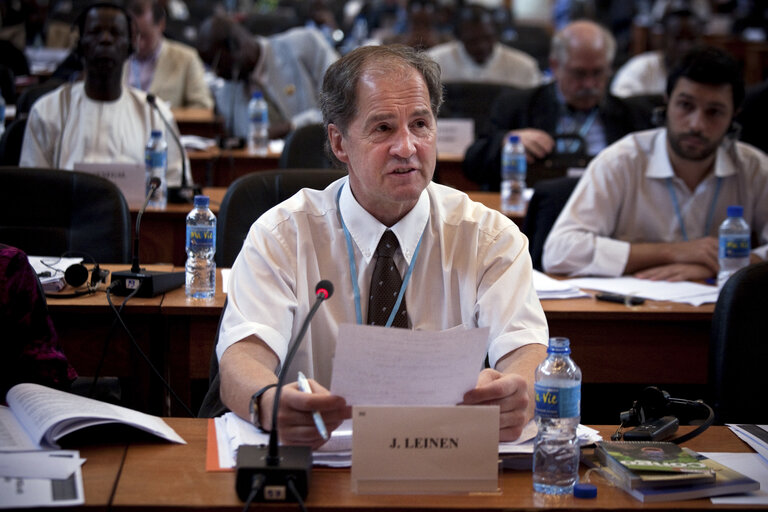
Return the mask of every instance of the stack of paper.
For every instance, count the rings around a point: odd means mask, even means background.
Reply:
[[[718,293],[717,287],[684,281],[684,282],[655,281],[626,277],[619,277],[617,278],[578,278],[566,280],[568,284],[575,287],[602,291],[660,301],[670,301],[690,304],[696,306],[717,301]]]
[[[539,299],[564,299],[584,297],[588,297],[589,295],[573,286],[571,282],[567,280],[557,280],[552,278],[541,272],[533,270],[533,284]]]
[[[68,267],[78,263],[82,263],[82,258],[78,257],[73,258],[32,256],[28,256],[28,260],[38,277],[45,292],[59,292],[65,285],[64,274]]]

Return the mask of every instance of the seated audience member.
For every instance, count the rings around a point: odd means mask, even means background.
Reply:
[[[444,7],[435,0],[406,0],[406,18],[393,28],[396,33],[382,37],[382,44],[404,44],[420,50],[428,49],[451,40],[452,36],[440,30],[438,23]]]
[[[188,107],[213,108],[213,98],[205,80],[203,64],[196,50],[186,45],[163,37],[166,20],[165,8],[158,0],[132,0],[128,5],[128,10],[133,16],[137,32],[135,40],[136,44],[135,52],[128,60],[125,72],[126,82],[133,87],[153,94],[165,101],[173,108]]]
[[[657,51],[646,52],[633,57],[628,61],[617,71],[610,88],[612,94],[618,97],[625,97],[638,95],[663,94],[666,88],[667,70],[672,68],[678,59],[700,43],[703,23],[688,6],[689,2],[681,1],[676,1],[669,4],[668,9],[658,25],[661,32],[661,48]]]
[[[438,66],[425,55],[405,45],[360,47],[330,66],[324,80],[321,105],[333,158],[350,173],[321,191],[306,189],[264,214],[254,223],[233,266],[227,305],[222,321],[217,352],[220,362],[221,398],[228,407],[243,418],[249,418],[249,403],[254,402],[259,425],[272,426],[273,386],[290,342],[314,302],[314,285],[323,277],[335,283],[335,295],[314,319],[287,374],[293,380],[299,370],[312,378],[313,395],[299,392],[296,383],[285,385],[277,421],[284,443],[317,446],[323,442],[313,425],[311,411],[319,410],[330,429],[336,428],[351,413],[343,398],[329,393],[335,343],[340,323],[361,323],[436,331],[458,326],[489,327],[488,354],[491,367],[480,371],[476,387],[465,394],[464,404],[498,404],[501,408],[500,436],[504,441],[517,438],[534,411],[532,393],[535,367],[546,356],[547,324],[532,284],[532,268],[526,239],[507,217],[470,200],[465,193],[431,182],[436,162],[436,119],[442,97]],[[375,270],[393,257],[397,280],[406,271],[404,300],[393,316],[394,304],[371,308],[368,298],[377,292],[370,286]],[[378,256],[379,248],[387,245],[393,253]]]
[[[603,28],[591,21],[577,21],[568,25],[553,37],[550,56],[550,65],[555,81],[540,87],[501,94],[492,105],[489,122],[478,139],[467,150],[463,164],[464,173],[470,179],[490,189],[498,190],[500,182],[501,149],[509,134],[518,134],[524,146],[529,163],[539,161],[554,151],[568,152],[568,148],[556,148],[554,136],[576,134],[584,140],[586,153],[592,157],[606,146],[632,131],[651,127],[651,115],[649,109],[643,109],[606,94],[606,88],[616,45],[611,35]]]
[[[76,163],[119,162],[143,164],[145,146],[153,129],[167,132],[161,117],[147,102],[145,93],[123,84],[123,66],[131,51],[131,24],[129,16],[123,8],[107,3],[98,3],[90,6],[79,15],[78,22],[81,36],[78,43],[78,52],[83,62],[85,77],[83,82],[67,83],[39,99],[33,106],[28,119],[21,151],[20,166],[65,169],[72,170]],[[166,134],[168,142],[168,186],[179,186],[181,182],[182,155]],[[171,112],[159,101],[158,106],[173,123]]]
[[[758,242],[750,257],[754,263],[768,256],[768,156],[753,147],[737,141],[731,131],[733,117],[744,96],[744,86],[738,64],[724,51],[712,48],[701,48],[688,53],[670,73],[667,89],[666,127],[630,134],[602,152],[591,162],[554,226],[544,245],[543,264],[546,271],[560,274],[616,276],[629,273],[641,278],[661,280],[689,280],[712,278],[718,271],[718,228],[724,219],[728,205],[742,205],[745,219],[756,234]]]
[[[24,252],[16,248],[0,244],[0,329],[3,333],[4,340],[0,347],[0,402],[4,402],[7,391],[16,384],[24,382],[32,382],[63,390],[69,390],[71,384],[78,376],[61,350],[58,338],[48,311],[44,293],[36,275]]]
[[[741,126],[741,134],[740,139],[759,148],[764,152],[768,153],[768,138],[765,133],[765,122],[768,117],[768,79],[760,84],[751,87],[747,90],[743,106],[736,119]]]
[[[322,122],[318,104],[318,97],[324,73],[328,66],[338,58],[338,54],[327,42],[320,32],[314,29],[296,28],[268,37],[254,36],[238,23],[222,15],[215,15],[204,22],[200,28],[198,39],[198,49],[203,59],[221,79],[214,84],[213,90],[217,108],[224,118],[229,133],[244,138],[248,130],[247,104],[254,91],[262,91],[270,109],[270,138],[281,138],[292,130],[303,125]]]
[[[495,83],[523,88],[536,86],[541,83],[542,77],[536,61],[529,55],[498,42],[494,20],[491,12],[480,6],[467,6],[459,12],[456,30],[459,40],[438,45],[430,49],[428,53],[441,66],[441,78],[443,82],[482,82]]]

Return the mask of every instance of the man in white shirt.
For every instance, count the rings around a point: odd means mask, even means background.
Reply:
[[[217,349],[220,365],[222,402],[246,419],[252,406],[254,423],[271,427],[275,383],[290,342],[315,300],[314,285],[323,278],[335,284],[335,296],[317,313],[287,374],[293,380],[300,369],[311,378],[313,394],[300,393],[295,382],[284,387],[277,420],[283,443],[317,446],[324,442],[313,426],[311,411],[320,411],[330,430],[351,414],[343,398],[328,393],[339,323],[370,323],[375,310],[368,305],[372,277],[378,257],[374,254],[384,233],[395,237],[394,267],[403,277],[404,302],[407,306],[402,325],[421,330],[441,330],[459,326],[489,326],[488,358],[491,368],[480,371],[476,388],[465,393],[464,404],[500,404],[501,410],[500,437],[504,440],[516,439],[532,416],[534,370],[544,357],[548,334],[545,317],[532,285],[532,268],[525,238],[508,218],[471,200],[464,193],[431,182],[436,162],[436,118],[442,97],[438,65],[410,47],[367,46],[352,51],[330,67],[323,83],[322,108],[333,158],[350,172],[323,191],[303,190],[256,220],[232,269],[227,306],[222,321]]]
[[[473,5],[462,8],[458,16],[457,35],[459,40],[437,45],[428,50],[429,55],[441,66],[441,81],[446,82],[480,82],[501,84],[521,88],[535,87],[541,83],[542,76],[535,59],[523,52],[501,44],[498,40],[491,12],[481,6]]]
[[[126,63],[125,76],[126,82],[133,87],[151,93],[165,101],[173,108],[184,107],[213,108],[213,97],[206,81],[203,63],[195,49],[184,44],[163,37],[166,23],[165,9],[158,0],[132,0],[128,5],[128,11],[133,15],[137,32],[136,39],[136,50]]]
[[[602,152],[591,162],[550,233],[544,245],[543,266],[547,272],[575,275],[618,276],[624,274],[655,280],[692,280],[713,278],[718,270],[718,227],[725,218],[728,205],[740,205],[758,243],[751,256],[752,263],[768,258],[768,156],[752,146],[733,140],[732,120],[744,96],[744,85],[738,64],[724,51],[712,47],[691,51],[670,74],[667,87],[666,127],[630,134]]]
[[[631,58],[617,71],[611,84],[611,93],[618,97],[625,97],[641,95],[663,94],[665,90],[667,81],[667,71],[672,68],[678,59],[700,43],[701,39],[703,22],[698,18],[690,7],[688,2],[676,2],[671,3],[658,25],[661,32],[661,48],[657,51],[644,52]]]
[[[107,4],[95,4],[83,11],[78,19],[81,36],[78,45],[78,52],[84,64],[85,78],[84,82],[68,83],[39,99],[32,108],[26,126],[20,159],[20,167],[42,167],[72,170],[77,163],[129,163],[144,164],[144,150],[152,130],[167,131],[159,114],[146,102],[146,93],[122,84],[123,64],[132,51],[130,16],[119,6]],[[182,156],[177,145],[168,143],[168,186],[179,186],[181,182]],[[173,125],[173,118],[166,106],[157,104]]]
[[[228,17],[216,15],[204,21],[200,28],[197,45],[202,58],[220,78],[212,86],[217,109],[225,120],[226,127],[229,133],[239,137],[247,137],[248,125],[247,105],[253,91],[261,91],[269,104],[270,138],[282,138],[293,129],[309,124],[322,122],[322,118],[318,106],[318,97],[324,73],[328,66],[337,59],[338,55],[318,30],[299,27],[267,37],[253,36],[245,28]]]

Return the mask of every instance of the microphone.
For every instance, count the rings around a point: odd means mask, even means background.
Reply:
[[[278,435],[277,418],[281,393],[288,369],[308,328],[310,322],[322,302],[331,297],[333,293],[333,284],[327,280],[321,280],[315,287],[316,300],[293,341],[287,354],[279,376],[273,406],[272,423],[268,448],[261,445],[243,445],[239,447],[237,459],[236,492],[242,501],[255,498],[250,496],[256,485],[261,484],[255,497],[256,501],[300,501],[307,497],[312,461],[311,447],[305,446],[278,446]],[[288,490],[294,491],[296,495],[289,495]],[[264,489],[270,489],[267,494]]]
[[[184,149],[179,137],[157,104],[155,95],[151,94],[147,94],[146,99],[151,108],[155,110],[158,114],[166,128],[166,130],[171,136],[178,148],[181,156],[182,164],[181,187],[168,187],[168,200],[173,203],[192,203],[194,195],[202,193],[201,189],[193,183],[192,185],[188,185],[187,180],[187,162]]]
[[[135,296],[142,297],[152,297],[179,287],[186,281],[185,271],[171,272],[148,271],[140,269],[139,258],[140,222],[150,200],[161,184],[159,177],[151,177],[149,184],[149,188],[143,204],[137,215],[134,239],[131,270],[127,271],[112,272],[112,294],[119,296],[127,296],[138,288]]]

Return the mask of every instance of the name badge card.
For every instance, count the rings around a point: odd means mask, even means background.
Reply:
[[[437,144],[438,154],[443,155],[457,155],[462,157],[474,140],[475,128],[473,119],[448,119],[442,118],[437,120],[438,139]]]
[[[103,177],[113,182],[122,192],[129,206],[134,207],[140,207],[143,203],[146,193],[145,172],[145,168],[143,164],[117,162],[101,163],[93,163],[79,162],[74,165],[74,170],[85,172]]]
[[[499,406],[354,406],[352,415],[353,421],[351,481],[352,492],[363,494],[434,494],[480,492],[496,492],[498,488]]]

